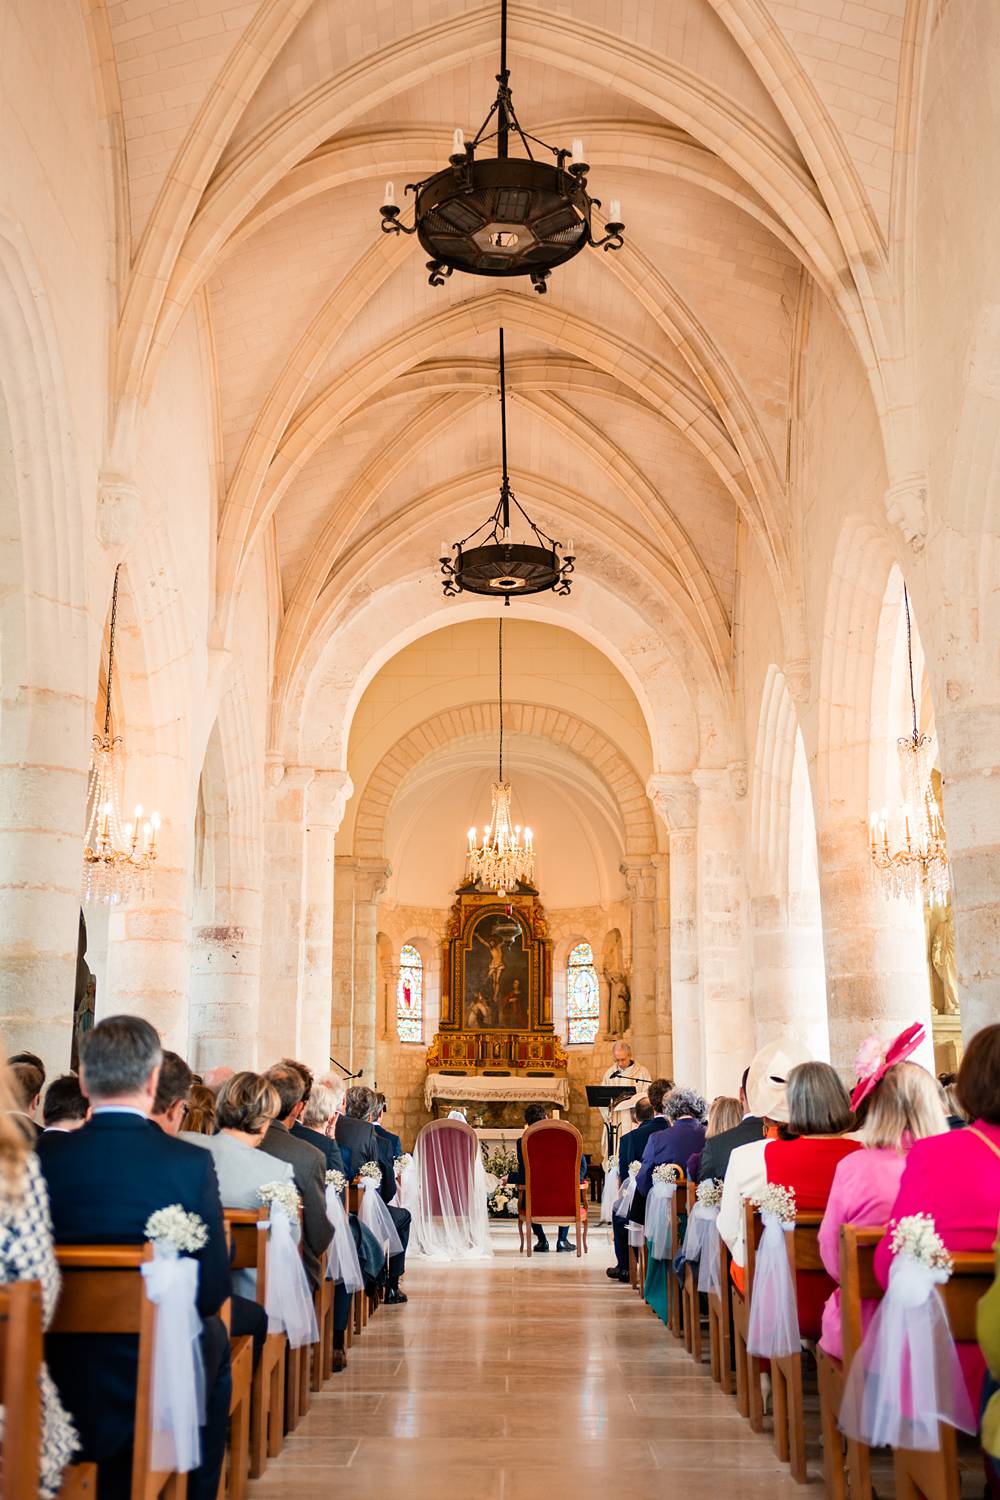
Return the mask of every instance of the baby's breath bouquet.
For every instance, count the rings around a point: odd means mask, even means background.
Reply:
[[[396,1175],[399,1176],[413,1163],[413,1157],[411,1153],[402,1153],[394,1159],[394,1167]]]
[[[722,1198],[723,1184],[720,1179],[707,1179],[699,1183],[696,1192],[698,1203],[704,1207],[717,1207],[721,1204]]]
[[[342,1192],[347,1184],[346,1176],[342,1171],[335,1169],[331,1169],[326,1172],[325,1180],[327,1187],[332,1187],[338,1193]]]
[[[903,1254],[929,1269],[946,1273],[945,1278],[953,1271],[953,1262],[936,1229],[933,1217],[929,1214],[919,1213],[891,1222],[890,1250],[894,1256]]]
[[[377,1162],[370,1161],[365,1163],[360,1167],[359,1176],[361,1179],[370,1178],[381,1182],[381,1168]]]
[[[641,1169],[641,1162],[633,1161],[629,1167],[629,1175],[633,1180],[637,1178]]]
[[[150,1215],[145,1224],[144,1233],[146,1238],[160,1247],[170,1247],[179,1253],[193,1254],[204,1247],[209,1239],[207,1227],[199,1215],[185,1210],[180,1204],[173,1204],[157,1210]]]
[[[284,1209],[290,1223],[297,1222],[301,1199],[293,1183],[273,1181],[261,1186],[258,1190],[258,1196],[264,1204],[275,1204]]]
[[[652,1181],[656,1182],[677,1185],[680,1181],[680,1171],[676,1165],[663,1163],[655,1167],[652,1173]]]
[[[779,1184],[769,1183],[752,1201],[761,1211],[762,1215],[771,1214],[783,1225],[794,1224],[796,1217],[796,1200],[794,1190]]]

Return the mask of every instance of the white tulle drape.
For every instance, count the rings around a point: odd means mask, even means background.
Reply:
[[[847,1375],[840,1416],[841,1429],[850,1437],[874,1446],[930,1451],[939,1447],[938,1424],[942,1422],[973,1434],[978,1429],[946,1313],[936,1286],[948,1280],[948,1271],[928,1267],[911,1256],[899,1252],[892,1261],[888,1286]]]
[[[611,1222],[612,1212],[619,1194],[619,1176],[617,1164],[612,1161],[607,1170],[601,1200],[599,1223],[603,1224]]]
[[[670,1260],[673,1254],[672,1235],[672,1207],[676,1191],[676,1184],[657,1180],[653,1182],[646,1200],[645,1223],[645,1237],[649,1245],[652,1258],[658,1261]]]
[[[362,1176],[360,1180],[361,1190],[358,1213],[358,1220],[369,1229],[380,1245],[386,1246],[388,1258],[402,1253],[403,1247],[394,1223],[379,1193],[379,1180],[371,1176]]]
[[[706,1294],[720,1291],[719,1259],[718,1206],[697,1202],[689,1215],[687,1229],[683,1245],[685,1262],[698,1263],[697,1290]]]
[[[351,1294],[362,1289],[364,1284],[356,1248],[347,1213],[340,1193],[331,1184],[326,1187],[325,1197],[327,1217],[334,1229],[334,1237],[328,1250],[327,1279],[337,1283],[342,1283],[346,1291]]]
[[[757,1252],[753,1278],[747,1342],[748,1353],[757,1357],[784,1357],[800,1352],[800,1338],[795,1287],[785,1237],[794,1231],[794,1222],[785,1223],[775,1214],[765,1211],[762,1215],[763,1231]]]
[[[492,1256],[487,1202],[488,1184],[477,1137],[471,1127],[457,1121],[446,1128],[425,1128],[418,1138],[414,1153],[416,1188],[411,1235],[411,1243],[419,1256],[440,1261],[487,1259]]]
[[[399,1170],[398,1176],[397,1201],[400,1206],[410,1211],[412,1216],[417,1196],[417,1171],[415,1163],[411,1156],[410,1161]]]
[[[269,1332],[285,1331],[292,1349],[316,1342],[319,1336],[312,1296],[300,1253],[293,1234],[291,1223],[281,1203],[271,1202],[265,1303]]]
[[[157,1308],[152,1381],[152,1467],[160,1472],[189,1472],[201,1463],[200,1429],[205,1419],[205,1385],[201,1345],[202,1321],[197,1309],[198,1261],[178,1255],[174,1246],[154,1242],[154,1259],[141,1265],[147,1295]]]

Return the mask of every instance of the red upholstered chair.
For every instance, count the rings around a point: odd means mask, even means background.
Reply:
[[[433,1141],[435,1149],[419,1153],[425,1160],[423,1170],[424,1213],[429,1217],[468,1217],[471,1207],[468,1201],[469,1182],[473,1179],[472,1167],[481,1147],[475,1132],[466,1122],[450,1119],[434,1120],[424,1126],[418,1138],[417,1150]]]
[[[542,1120],[526,1129],[521,1139],[525,1171],[525,1182],[519,1209],[519,1226],[522,1252],[527,1241],[527,1255],[532,1256],[532,1236],[524,1233],[525,1224],[577,1225],[576,1254],[580,1256],[586,1248],[587,1211],[580,1185],[580,1173],[582,1153],[582,1136],[574,1126],[562,1120]]]

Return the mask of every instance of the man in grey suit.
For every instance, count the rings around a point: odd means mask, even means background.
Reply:
[[[316,1291],[321,1285],[319,1257],[332,1241],[333,1229],[326,1215],[325,1200],[326,1157],[311,1145],[292,1136],[289,1130],[301,1111],[305,1085],[298,1070],[286,1064],[278,1064],[264,1074],[278,1093],[280,1104],[278,1116],[271,1124],[259,1150],[292,1166],[295,1185],[302,1199],[303,1217],[303,1261],[311,1288]]]
[[[409,1211],[399,1207],[389,1206],[397,1191],[390,1145],[379,1141],[371,1118],[376,1108],[376,1094],[362,1085],[348,1089],[344,1103],[344,1113],[338,1116],[335,1129],[337,1142],[349,1167],[349,1176],[356,1177],[364,1163],[373,1162],[379,1166],[381,1177],[379,1192],[387,1206],[403,1247],[403,1253],[394,1255],[389,1259],[386,1304],[404,1304],[408,1299],[399,1286],[399,1280],[405,1270],[405,1252],[408,1242],[411,1218]]]

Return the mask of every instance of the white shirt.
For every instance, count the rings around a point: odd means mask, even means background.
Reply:
[[[745,1200],[759,1193],[766,1185],[765,1149],[768,1143],[766,1137],[738,1147],[731,1153],[724,1181],[723,1192],[717,1224],[719,1233],[729,1248],[734,1262],[741,1267],[745,1264],[745,1233],[743,1205]]]

